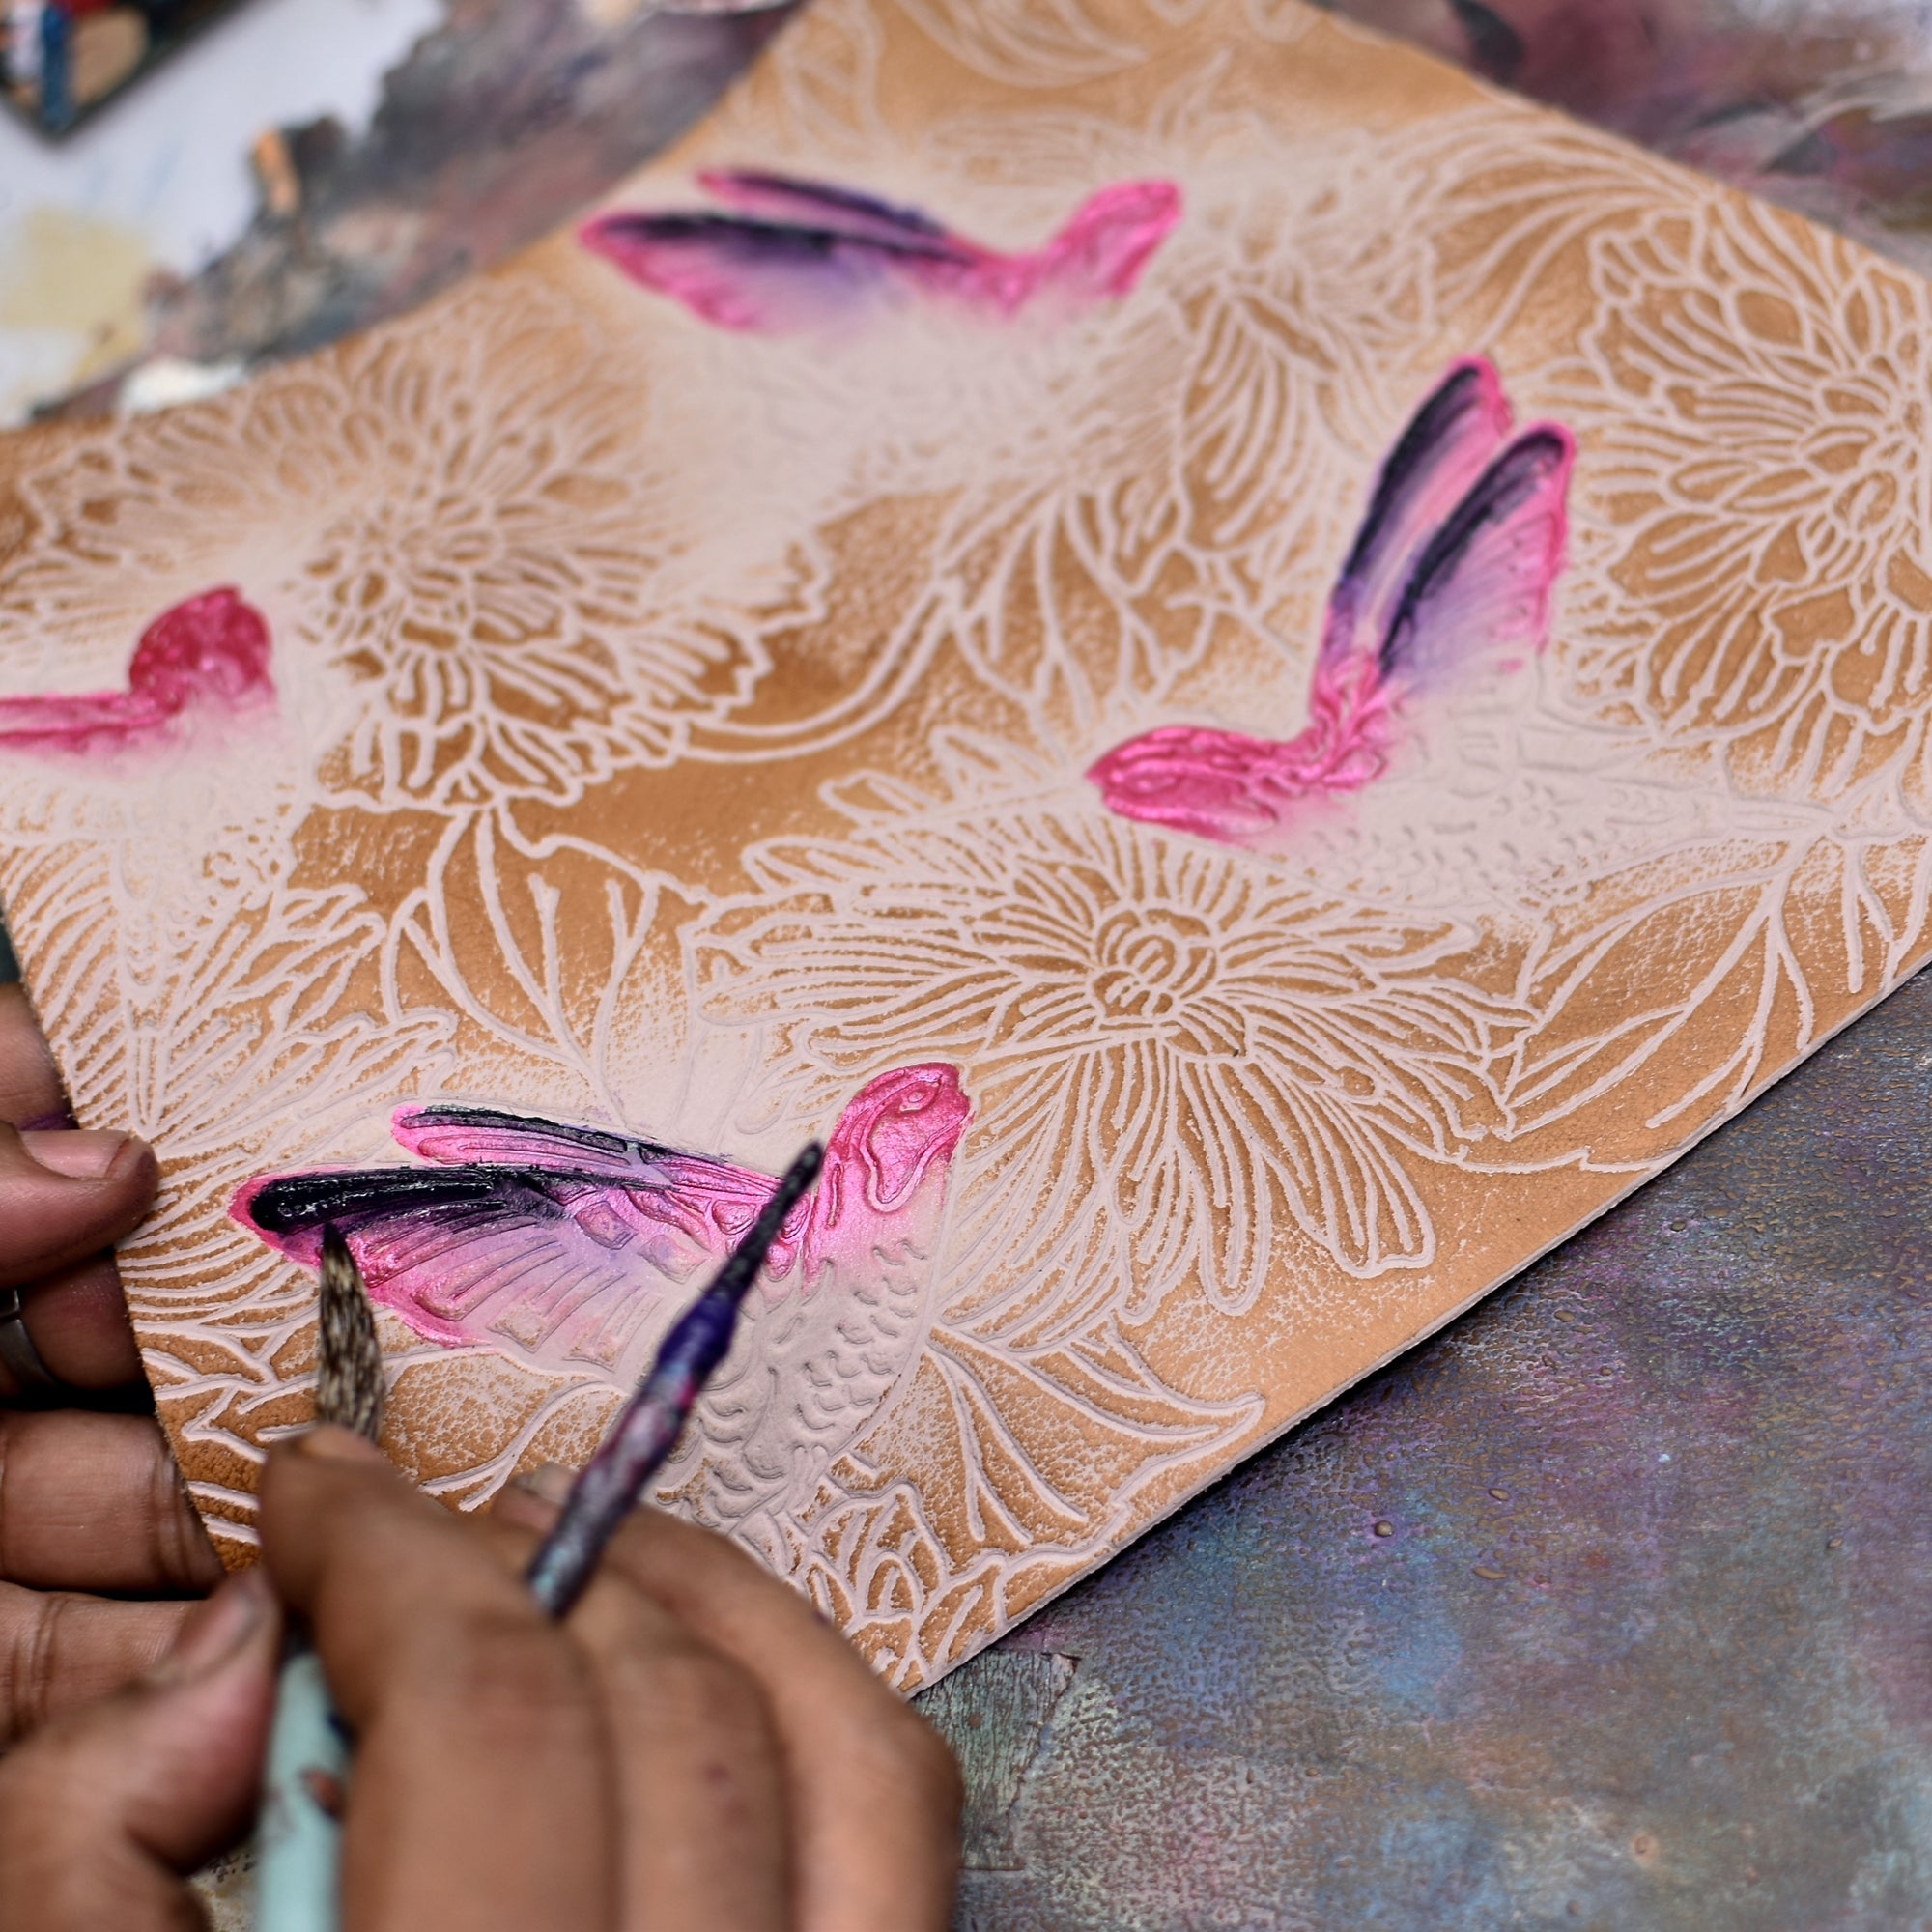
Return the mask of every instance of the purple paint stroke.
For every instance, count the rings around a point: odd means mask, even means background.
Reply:
[[[481,1108],[401,1108],[394,1117],[394,1138],[430,1164],[265,1176],[246,1182],[232,1199],[231,1216],[273,1247],[309,1266],[318,1265],[323,1226],[333,1222],[347,1240],[374,1300],[392,1309],[419,1335],[446,1346],[494,1345],[507,1335],[544,1367],[591,1360],[616,1367],[639,1359],[647,1316],[665,1288],[717,1265],[755,1221],[778,1183],[758,1171],[643,1139]],[[812,1293],[830,1267],[864,1276],[881,1254],[928,1240],[936,1229],[949,1166],[972,1111],[953,1068],[935,1062],[879,1074],[845,1106],[828,1138],[818,1188],[789,1215],[767,1257],[767,1293]]]
[[[0,747],[48,753],[102,754],[151,745],[173,735],[179,722],[191,713],[233,716],[272,703],[271,642],[266,620],[235,588],[224,585],[173,606],[146,629],[133,654],[125,690],[76,695],[37,695],[0,698]]]
[[[1029,308],[1073,314],[1131,293],[1151,257],[1180,217],[1180,190],[1168,180],[1115,183],[1091,196],[1041,248],[1005,254],[956,235],[923,213],[844,187],[752,171],[710,171],[698,178],[708,192],[733,212],[614,212],[592,218],[579,231],[581,242],[644,288],[668,296],[713,326],[739,331],[784,334],[855,319],[883,299],[924,298],[1007,320]]]
[[[1512,437],[1512,414],[1495,370],[1488,362],[1475,358],[1457,364],[1416,413],[1383,465],[1366,516],[1329,603],[1310,693],[1308,724],[1292,740],[1271,740],[1202,725],[1166,725],[1114,748],[1087,773],[1115,813],[1229,844],[1270,850],[1292,838],[1298,805],[1357,790],[1386,770],[1408,706],[1466,681],[1519,670],[1547,641],[1551,595],[1564,559],[1567,490],[1575,442],[1561,427],[1541,423]]]

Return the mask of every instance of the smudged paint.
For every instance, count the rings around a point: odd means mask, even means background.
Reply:
[[[1550,598],[1564,556],[1567,487],[1575,450],[1568,431],[1545,423],[1511,438],[1512,414],[1496,373],[1486,361],[1459,363],[1422,406],[1381,468],[1370,507],[1331,597],[1311,686],[1308,724],[1293,740],[1277,741],[1204,726],[1165,725],[1113,749],[1087,773],[1116,813],[1226,843],[1265,850],[1290,836],[1297,803],[1357,790],[1385,770],[1406,706],[1465,679],[1516,671],[1547,642]]]
[[[38,695],[0,698],[0,747],[41,753],[92,754],[124,751],[163,740],[190,713],[231,716],[272,703],[274,691],[270,669],[271,642],[266,620],[234,587],[220,587],[187,600],[164,612],[144,633],[131,659],[126,690],[77,695]]]
[[[777,1182],[766,1174],[640,1138],[484,1109],[441,1107],[399,1110],[393,1137],[431,1165],[269,1176],[247,1181],[231,1202],[231,1216],[270,1245],[310,1266],[318,1265],[323,1227],[332,1223],[343,1233],[376,1301],[394,1309],[419,1335],[448,1346],[491,1344],[507,1332],[543,1363],[628,1358],[640,1318],[668,1280],[678,1283],[723,1259],[768,1201]],[[935,1063],[898,1068],[873,1078],[846,1106],[828,1138],[818,1190],[795,1208],[767,1259],[767,1292],[810,1291],[830,1268],[857,1271],[935,1216],[947,1168],[970,1120],[970,1104],[952,1066]]]
[[[580,241],[641,286],[670,297],[717,327],[781,334],[853,319],[881,299],[907,296],[936,299],[1003,318],[1038,306],[1074,312],[1128,294],[1181,213],[1179,190],[1170,181],[1149,180],[1115,184],[1091,196],[1041,248],[1003,254],[959,236],[925,214],[840,186],[749,171],[712,171],[699,177],[704,188],[734,212],[616,212],[595,217],[580,230]]]

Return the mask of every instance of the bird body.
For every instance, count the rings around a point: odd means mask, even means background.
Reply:
[[[270,669],[271,643],[266,619],[232,587],[219,587],[173,606],[145,630],[131,658],[126,690],[67,696],[55,694],[0,697],[0,748],[86,753],[118,751],[160,740],[187,713],[233,714],[271,702],[275,694]]]
[[[485,1109],[435,1105],[397,1111],[394,1138],[427,1164],[267,1176],[245,1182],[231,1206],[233,1217],[285,1254],[315,1266],[325,1227],[334,1224],[348,1243],[376,1303],[390,1308],[418,1334],[446,1346],[485,1345],[543,1370],[587,1372],[626,1389],[645,1371],[664,1329],[757,1215],[777,1185],[772,1176],[648,1140]],[[927,1321],[930,1269],[950,1165],[971,1113],[952,1067],[927,1063],[877,1075],[850,1101],[828,1136],[818,1187],[789,1214],[768,1259],[764,1289],[747,1299],[738,1343],[712,1380],[701,1407],[702,1439],[685,1451],[703,1463],[701,1510],[725,1527],[794,1506],[860,1432],[916,1355]]]
[[[1563,559],[1573,440],[1557,425],[1540,424],[1511,436],[1511,412],[1495,371],[1485,361],[1458,363],[1412,419],[1379,472],[1371,504],[1331,597],[1311,684],[1308,725],[1292,740],[1271,740],[1203,725],[1164,725],[1111,750],[1088,770],[1111,811],[1225,843],[1268,850],[1293,838],[1298,809],[1356,790],[1385,771],[1412,707],[1479,675],[1502,675],[1522,668],[1547,642],[1551,595]]]
[[[1092,195],[1041,248],[1008,254],[970,242],[921,213],[839,186],[748,171],[709,171],[699,181],[729,212],[613,212],[594,217],[580,230],[580,242],[641,286],[668,296],[713,326],[739,331],[785,333],[825,326],[895,297],[932,299],[1001,318],[1041,304],[1075,310],[1126,294],[1179,214],[1179,193],[1172,183],[1154,180],[1116,183]]]

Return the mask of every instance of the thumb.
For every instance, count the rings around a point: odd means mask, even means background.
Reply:
[[[7,1203],[7,1237],[0,1249],[0,1286],[19,1286],[96,1254],[130,1233],[152,1205],[159,1179],[155,1155],[143,1140],[116,1131],[55,1130],[23,1132],[0,1123],[0,1195]]]
[[[11,1932],[87,1932],[108,1925],[120,1932],[184,1932],[206,1924],[199,1905],[182,1877],[241,1833],[255,1800],[271,1711],[279,1619],[271,1594],[259,1571],[233,1577],[190,1618],[174,1649],[147,1677],[127,1690],[52,1724],[0,1761],[0,1923]]]

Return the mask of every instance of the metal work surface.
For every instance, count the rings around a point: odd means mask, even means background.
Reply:
[[[1197,1932],[1197,1928],[1697,1928],[1932,1927],[1932,1305],[1923,1255],[1932,1239],[1932,978],[1912,984],[1684,1162],[1465,1320],[1298,1431],[922,1700],[958,1747],[973,1795],[960,1926],[980,1932]],[[776,21],[594,23],[569,0],[453,0],[448,20],[393,71],[367,133],[292,129],[260,151],[264,206],[245,237],[202,275],[154,291],[145,347],[201,365],[292,354],[402,306],[560,220],[696,112]],[[1345,10],[1802,208],[1932,270],[1932,10],[1901,0],[1349,0]],[[111,407],[111,381],[72,406]]]

